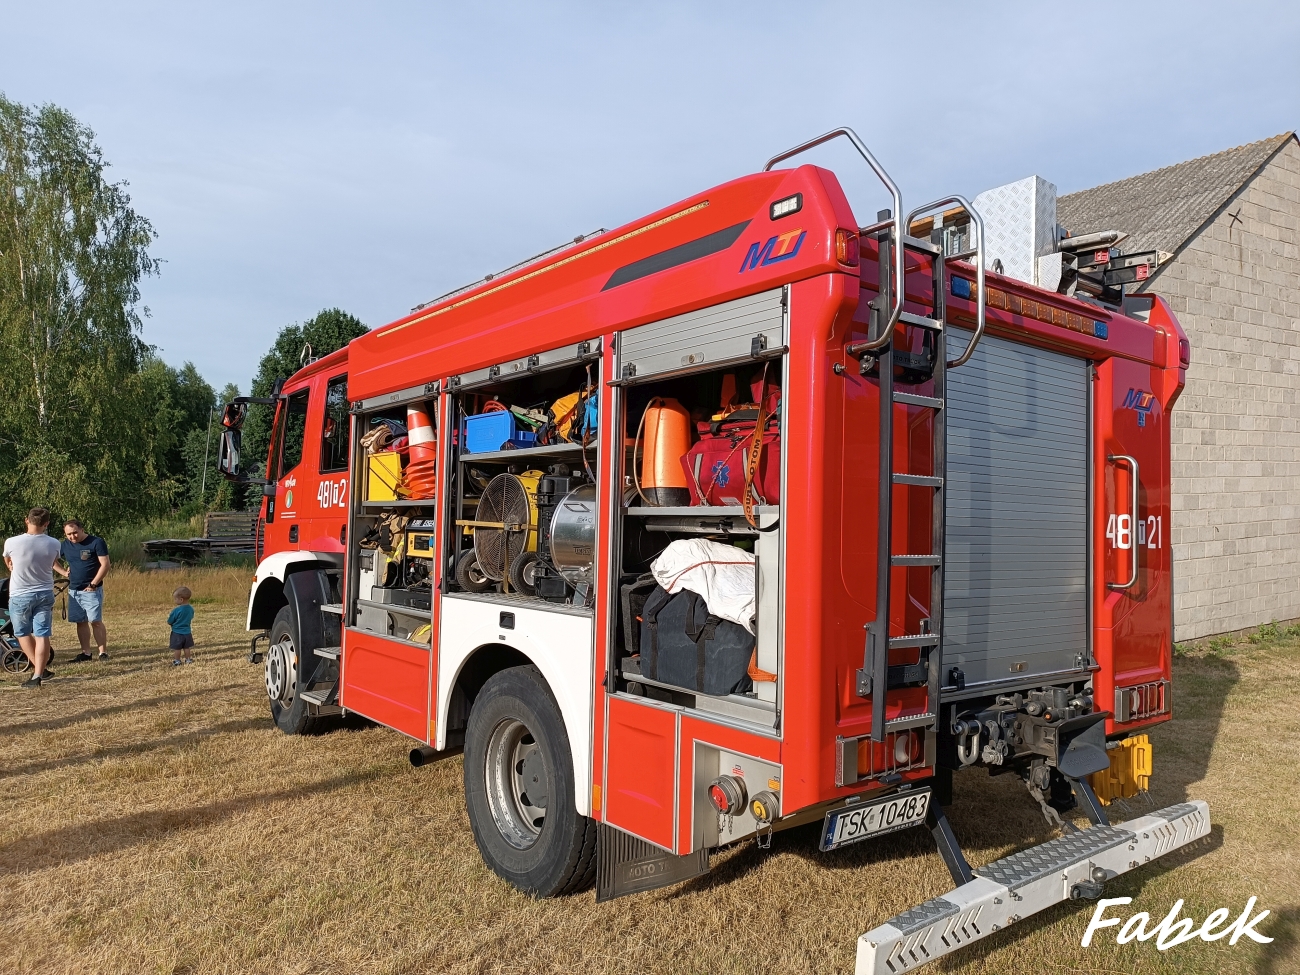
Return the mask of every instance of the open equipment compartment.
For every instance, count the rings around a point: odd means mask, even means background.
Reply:
[[[443,445],[438,434],[440,400],[437,382],[426,386],[359,403],[353,409],[353,449],[354,491],[349,539],[348,595],[344,621],[352,628],[427,647],[431,644],[432,592],[436,577],[434,542],[438,502],[433,484]]]
[[[594,596],[596,539],[597,425],[601,366],[599,341],[588,341],[449,379],[449,424],[456,432],[450,444],[446,544],[443,554],[447,583],[443,592],[481,596],[547,608],[570,607],[589,612]]]
[[[720,715],[770,729],[777,725],[783,667],[781,594],[783,569],[781,515],[785,462],[785,411],[779,397],[788,384],[785,349],[786,293],[782,288],[625,331],[619,335],[614,427],[624,439],[621,495],[614,511],[614,578],[609,673],[610,691]],[[749,622],[752,635],[743,678],[723,693],[705,693],[705,639],[700,635],[695,681],[654,680],[642,652],[657,653],[642,615],[648,598],[662,591],[650,569],[671,543],[700,538],[741,551],[740,561],[752,561],[754,615]],[[747,470],[756,432],[760,446],[757,470]],[[687,637],[692,633],[691,613],[702,616],[705,608],[687,609]],[[750,482],[754,488],[748,513],[742,499]]]

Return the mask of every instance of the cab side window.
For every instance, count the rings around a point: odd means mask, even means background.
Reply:
[[[320,457],[320,473],[338,473],[348,470],[350,438],[349,405],[347,395],[347,376],[339,376],[330,380],[326,388]]]
[[[302,459],[305,441],[309,390],[305,389],[288,396],[284,409],[283,445],[280,470],[282,475],[288,473],[298,465]]]

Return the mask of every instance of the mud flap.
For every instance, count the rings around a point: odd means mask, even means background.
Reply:
[[[596,897],[598,903],[626,895],[652,890],[694,878],[708,872],[709,860],[707,848],[684,856],[678,856],[602,822],[598,839]]]
[[[1097,826],[1057,838],[974,870],[975,879],[900,915],[859,937],[855,975],[901,975],[1062,901],[1099,896],[1102,883],[1205,836],[1211,831],[1207,803],[1195,799],[1116,826]]]

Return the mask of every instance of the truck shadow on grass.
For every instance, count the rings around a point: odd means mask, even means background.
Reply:
[[[159,749],[182,749],[214,736],[225,734],[234,734],[251,730],[266,730],[270,725],[270,719],[266,717],[231,720],[178,735],[159,739],[96,749],[93,753],[52,759],[21,765],[12,766],[0,771],[0,780],[21,776],[37,774],[52,770],[68,769],[118,758],[142,756]]]
[[[159,696],[91,709],[58,717],[13,724],[0,725],[0,736],[16,736],[38,731],[57,730],[84,722],[131,711],[174,704],[196,697],[209,698],[221,692],[242,689],[245,685],[238,683],[231,683],[213,687],[206,687],[186,692]]]
[[[19,839],[0,847],[0,875],[17,875],[68,864],[165,838],[172,833],[214,825],[241,814],[265,815],[268,807],[278,802],[299,803],[305,799],[336,792],[384,777],[386,770],[377,768],[351,772],[318,782],[280,790],[248,794],[200,805],[153,810],[89,822],[81,822]]]

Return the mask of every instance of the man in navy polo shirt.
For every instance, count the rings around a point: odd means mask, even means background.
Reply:
[[[105,627],[102,621],[103,581],[109,567],[109,558],[106,544],[102,538],[87,534],[79,520],[69,519],[64,526],[65,539],[60,545],[60,559],[67,567],[56,566],[56,571],[68,578],[68,620],[76,624],[81,647],[81,653],[72,659],[76,662],[93,660],[89,651],[92,633],[98,649],[98,656],[101,661],[107,660]]]

